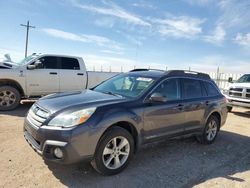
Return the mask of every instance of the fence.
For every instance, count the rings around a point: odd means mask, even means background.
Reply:
[[[231,77],[232,77],[233,81],[235,81],[244,74],[228,73],[212,72],[206,74],[209,74],[211,78],[215,81],[219,88],[222,89],[228,87],[230,83],[228,82],[228,78]]]

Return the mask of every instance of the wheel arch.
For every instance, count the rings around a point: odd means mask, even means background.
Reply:
[[[219,123],[219,130],[221,126],[221,115],[218,111],[214,111],[212,112],[211,112],[207,119],[207,120],[212,116],[214,116],[218,119]]]
[[[22,87],[17,81],[10,79],[1,79],[0,82],[0,86],[11,86],[15,88],[19,91],[21,96],[24,96],[24,94],[25,96],[24,91]]]
[[[103,133],[101,135],[98,141],[98,145],[99,143],[99,142],[104,134],[111,129],[115,127],[119,127],[124,129],[128,131],[132,136],[134,140],[135,152],[137,151],[141,142],[140,141],[139,133],[138,132],[134,124],[128,121],[119,121],[115,123],[113,123],[107,127]]]

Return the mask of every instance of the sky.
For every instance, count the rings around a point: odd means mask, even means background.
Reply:
[[[250,73],[250,0],[134,0],[102,0],[98,1],[90,0],[9,0],[0,2],[0,58],[8,52],[15,61],[21,60],[24,56],[26,29],[19,24],[26,24],[28,19],[36,28],[30,30],[28,54],[38,53],[62,54],[79,56],[83,58],[89,70],[118,71],[127,71],[135,68],[180,69],[188,69],[207,72],[215,72],[218,66],[221,72],[230,73]]]

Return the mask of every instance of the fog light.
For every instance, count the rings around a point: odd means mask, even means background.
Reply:
[[[58,147],[54,149],[54,154],[57,158],[61,159],[63,157],[63,153],[61,149]]]

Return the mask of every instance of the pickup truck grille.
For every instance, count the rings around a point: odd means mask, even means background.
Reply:
[[[43,109],[42,109],[36,105],[33,105],[29,111],[27,116],[27,120],[33,125],[37,127],[40,127],[43,123],[48,117],[49,116],[49,112],[48,112]]]
[[[230,97],[241,98],[250,99],[250,89],[242,88],[230,88],[229,91],[229,95]]]

